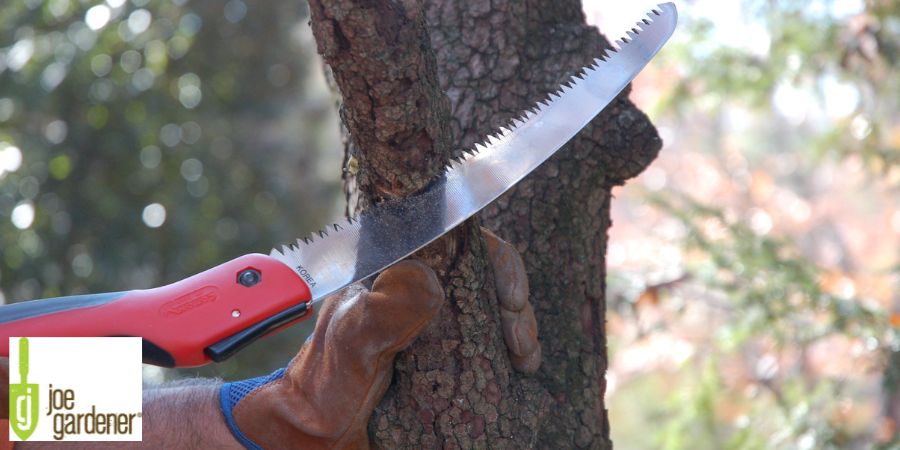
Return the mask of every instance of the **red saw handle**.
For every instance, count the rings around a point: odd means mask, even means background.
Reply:
[[[134,336],[143,338],[143,358],[145,363],[166,367],[191,367],[224,360],[259,337],[309,317],[311,293],[303,280],[290,268],[273,258],[259,254],[250,254],[238,258],[181,281],[155,289],[74,296],[22,302],[0,307],[0,356],[9,356],[9,337],[55,337]]]

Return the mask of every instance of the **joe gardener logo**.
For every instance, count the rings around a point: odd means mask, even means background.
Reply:
[[[114,338],[80,338],[10,337],[10,357],[9,424],[11,441],[140,441],[142,437],[141,386],[141,339],[128,337]]]
[[[18,360],[19,364],[19,383],[9,383],[9,397],[10,425],[14,433],[23,441],[28,439],[35,430],[39,416],[38,411],[39,405],[38,384],[28,384],[29,360],[29,340],[23,336],[18,342],[19,354]]]

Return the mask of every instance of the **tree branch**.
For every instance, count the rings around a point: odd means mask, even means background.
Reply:
[[[388,0],[360,1],[353,0],[337,1],[311,0],[310,4],[313,30],[320,52],[331,69],[343,98],[341,116],[351,139],[350,156],[358,162],[357,183],[363,203],[405,196],[420,189],[437,175],[450,157],[452,145],[448,124],[450,116],[449,103],[438,84],[436,64],[420,6],[415,1],[397,2]]]

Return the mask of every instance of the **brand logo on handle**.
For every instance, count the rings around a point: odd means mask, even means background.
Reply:
[[[167,318],[177,316],[201,307],[207,304],[215,302],[218,297],[218,289],[213,286],[207,286],[178,297],[174,300],[165,303],[159,308],[160,315]]]

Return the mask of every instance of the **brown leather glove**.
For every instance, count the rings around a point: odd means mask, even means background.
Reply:
[[[443,290],[432,270],[419,261],[402,261],[383,272],[375,281],[371,293],[354,286],[353,291],[325,301],[312,337],[286,368],[267,377],[224,385],[220,394],[223,411],[235,437],[249,448],[282,449],[368,448],[367,424],[369,416],[389,385],[394,357],[399,351],[408,346],[439,310],[444,300]]]
[[[395,353],[408,346],[437,313],[443,303],[443,289],[431,269],[419,261],[403,261],[384,271],[375,281],[371,293],[355,286],[348,292],[325,301],[313,334],[287,368],[265,377],[224,385],[221,392],[222,409],[236,438],[249,448],[281,449],[368,448],[367,424],[372,411],[389,386]],[[541,355],[534,312],[528,300],[528,284],[524,264],[515,248],[483,228],[489,260],[495,276],[504,336],[513,366],[520,371],[531,373],[539,368]]]
[[[529,301],[529,289],[527,275],[524,264],[518,251],[510,244],[504,241],[483,227],[482,234],[486,242],[490,263],[494,273],[501,315],[501,323],[511,362],[514,368],[525,373],[535,373],[539,367],[541,362],[541,348],[538,338],[537,325],[533,308]]]

